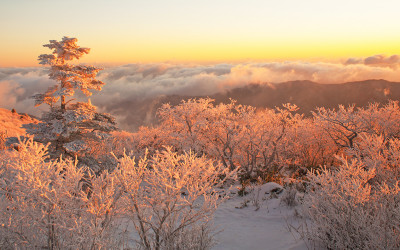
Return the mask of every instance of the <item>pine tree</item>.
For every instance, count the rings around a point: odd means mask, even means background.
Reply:
[[[90,49],[79,47],[76,38],[63,37],[61,41],[50,40],[50,44],[42,45],[52,50],[52,54],[41,54],[38,59],[41,65],[50,65],[49,78],[58,82],[42,94],[37,94],[32,97],[35,99],[35,107],[45,103],[50,106],[49,111],[44,113],[42,119],[42,123],[30,125],[27,130],[29,134],[34,134],[36,140],[45,143],[50,143],[50,151],[52,156],[59,157],[61,154],[65,156],[77,157],[82,163],[87,163],[89,157],[85,154],[90,150],[90,143],[106,138],[112,131],[117,130],[115,120],[110,114],[100,113],[96,112],[96,107],[92,105],[89,96],[92,95],[91,91],[96,90],[100,91],[105,83],[96,79],[96,75],[102,69],[92,66],[70,64],[69,62],[82,56],[89,53]],[[79,90],[88,97],[87,102],[79,102],[72,98],[75,94],[75,90]]]

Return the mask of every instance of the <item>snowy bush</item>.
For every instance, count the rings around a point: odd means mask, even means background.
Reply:
[[[228,173],[228,169],[214,162],[203,157],[197,158],[194,153],[176,154],[168,148],[164,151],[156,154],[150,159],[143,158],[135,165],[135,159],[125,155],[120,161],[118,168],[118,179],[127,194],[124,198],[124,207],[138,235],[137,243],[140,247],[146,249],[210,249],[213,244],[212,224],[211,222],[213,214],[217,207],[219,196],[215,189],[218,185],[222,185],[226,179],[232,176],[233,172]]]
[[[0,248],[90,249],[111,249],[124,245],[133,246],[128,239],[136,239],[139,247],[150,249],[209,249],[213,244],[212,216],[220,201],[216,188],[229,178],[235,174],[214,161],[196,157],[193,153],[177,154],[168,149],[158,153],[149,159],[143,158],[138,161],[125,155],[119,161],[118,167],[110,171],[95,174],[90,168],[77,167],[77,162],[60,158],[56,160],[50,160],[47,151],[47,147],[28,139],[19,143],[19,150],[5,150],[0,156]],[[134,225],[129,234],[121,235],[130,222]],[[136,230],[137,238],[132,230]]]
[[[214,100],[208,98],[204,99],[190,99],[175,106],[164,104],[158,112],[160,119],[160,125],[151,128],[143,126],[134,136],[135,151],[137,155],[141,155],[147,147],[151,155],[157,150],[161,150],[165,145],[173,147],[178,153],[191,150],[198,155],[220,160],[227,167],[233,168],[240,167],[240,174],[242,181],[250,180],[254,181],[259,177],[265,180],[281,182],[282,177],[303,178],[308,169],[317,168],[321,166],[333,167],[341,164],[334,155],[342,154],[351,156],[355,153],[350,151],[358,147],[362,141],[361,135],[382,136],[385,142],[392,138],[399,138],[400,128],[400,109],[397,102],[391,101],[385,105],[371,104],[364,108],[357,108],[353,105],[348,107],[340,106],[336,109],[317,108],[313,114],[313,118],[305,118],[301,115],[295,113],[298,109],[295,105],[285,104],[284,108],[266,109],[257,109],[251,106],[239,105],[233,100],[226,104],[222,103],[214,105]]]
[[[47,147],[30,140],[20,142],[19,151],[7,151],[1,155],[0,170],[0,249],[16,248],[79,249],[111,248],[117,245],[115,235],[115,221],[118,209],[117,202],[122,194],[122,190],[116,186],[115,175],[106,173],[98,176],[93,175],[89,169],[78,168],[73,161],[60,159],[56,161],[48,161]]]
[[[381,105],[378,103],[373,103],[364,108],[357,108],[353,105],[346,108],[340,104],[338,110],[331,109],[327,109],[323,107],[317,108],[313,114],[314,116],[314,123],[321,128],[322,128],[326,136],[332,140],[336,145],[337,149],[337,153],[343,153],[343,148],[353,148],[359,140],[359,135],[365,133],[371,135],[382,136],[386,139],[393,138],[399,138],[400,132],[400,108],[397,101],[391,101],[385,105]]]
[[[352,149],[347,150],[347,153],[358,159],[361,159],[366,169],[375,169],[376,173],[372,184],[381,184],[385,182],[388,184],[395,185],[400,179],[400,140],[396,138],[386,138],[382,135],[368,134],[364,133],[359,135],[359,140]]]
[[[226,104],[213,105],[214,100],[209,98],[204,99],[200,98],[183,101],[177,106],[166,104],[162,106],[158,113],[161,120],[160,125],[154,128],[142,127],[136,134],[137,150],[142,152],[144,148],[149,148],[151,154],[165,145],[172,146],[177,152],[184,152],[190,150],[199,156],[203,155],[211,159],[219,159],[224,166],[232,170],[239,167],[242,181],[250,178],[257,181],[257,177],[268,178],[272,175],[276,175],[296,157],[290,151],[294,151],[296,147],[292,145],[294,140],[290,141],[288,135],[301,119],[300,115],[293,114],[297,109],[295,105],[285,104],[283,108],[256,110],[253,106],[239,105],[233,100]]]
[[[400,249],[400,188],[398,183],[374,182],[377,172],[375,168],[368,169],[362,160],[358,159],[349,160],[340,158],[342,165],[336,170],[329,170],[325,168],[320,171],[310,172],[308,176],[310,180],[310,186],[304,202],[303,213],[307,223],[305,235],[317,245],[329,249]]]

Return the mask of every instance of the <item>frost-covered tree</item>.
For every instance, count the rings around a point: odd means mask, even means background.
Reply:
[[[385,140],[391,138],[400,138],[400,128],[399,124],[400,118],[400,108],[397,101],[389,101],[385,106],[378,103],[372,103],[365,107],[357,108],[353,105],[346,108],[341,104],[337,110],[327,109],[323,107],[319,108],[313,113],[314,117],[314,122],[324,130],[326,135],[335,143],[338,148],[337,153],[342,149],[352,149],[359,140],[359,135],[363,133],[374,135],[382,135]]]
[[[118,167],[97,174],[84,167],[78,169],[76,161],[60,158],[56,160],[48,159],[47,146],[28,139],[19,142],[19,150],[5,150],[0,155],[0,249],[132,249],[136,242],[139,249],[210,249],[213,244],[214,229],[212,225],[212,217],[217,207],[223,199],[218,198],[229,192],[218,188],[226,184],[228,180],[234,180],[236,174],[217,162],[191,153],[179,154],[168,148],[149,157],[145,156],[136,161],[134,157],[125,155],[119,159]]]
[[[164,104],[158,112],[161,122],[160,126],[156,128],[141,128],[137,134],[138,148],[149,148],[153,151],[163,145],[173,146],[175,150],[181,152],[191,150],[197,154],[220,160],[224,166],[233,169],[240,167],[241,177],[245,179],[261,176],[263,178],[280,171],[282,166],[287,165],[289,156],[295,158],[289,151],[297,151],[293,146],[289,147],[293,143],[288,141],[288,132],[294,129],[302,116],[293,114],[297,109],[296,105],[286,104],[283,109],[278,108],[272,109],[258,110],[254,107],[238,104],[233,100],[226,104],[213,105],[214,99],[207,98],[205,99],[190,99],[175,106]]]
[[[303,215],[305,219],[305,236],[315,244],[315,248],[332,249],[400,249],[400,210],[399,206],[400,198],[400,188],[397,180],[395,184],[384,181],[379,183],[374,179],[379,178],[379,168],[368,168],[368,162],[357,158],[352,160],[339,158],[342,163],[339,169],[333,170],[324,168],[320,171],[309,172],[308,176],[310,181],[307,194],[304,199],[303,210]],[[372,161],[379,161],[378,158]]]
[[[115,119],[108,114],[100,113],[96,112],[96,107],[92,105],[89,98],[86,102],[79,102],[72,98],[75,94],[76,90],[79,90],[88,97],[92,95],[91,90],[101,90],[105,83],[96,79],[96,75],[101,69],[93,66],[79,65],[74,65],[69,62],[82,56],[89,53],[90,48],[83,48],[77,45],[77,38],[63,37],[61,41],[51,40],[49,44],[43,45],[52,50],[52,54],[41,54],[38,59],[41,65],[50,65],[49,78],[56,81],[55,85],[51,87],[43,94],[37,94],[33,96],[36,106],[46,104],[50,106],[50,110],[44,113],[42,120],[43,122],[36,125],[31,124],[27,132],[35,135],[35,140],[45,143],[50,143],[50,152],[57,157],[62,154],[72,156],[77,156],[81,162],[86,163],[90,158],[85,155],[90,149],[91,142],[97,141],[105,138],[111,131],[116,130],[116,126]]]
[[[47,147],[30,139],[19,142],[19,150],[5,150],[0,155],[0,249],[115,249],[121,245],[120,240],[121,232],[118,228],[121,221],[116,219],[120,209],[119,201],[123,193],[117,184],[116,174],[105,171],[100,175],[96,175],[88,169],[76,167],[76,162],[71,160],[65,160],[61,158],[57,160],[48,160]]]
[[[216,162],[205,157],[198,157],[192,152],[181,154],[173,152],[171,148],[167,148],[161,152],[156,152],[154,156],[149,159],[143,158],[138,161],[133,157],[124,155],[119,161],[119,165],[115,170],[118,181],[124,191],[123,202],[126,213],[137,234],[135,240],[138,244],[139,249],[210,249],[213,244],[213,230],[211,221],[216,208],[220,204],[219,193],[216,188],[223,186],[226,181],[235,178],[236,172]]]

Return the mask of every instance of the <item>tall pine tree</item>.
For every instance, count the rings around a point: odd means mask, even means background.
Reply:
[[[48,89],[45,93],[34,95],[35,103],[35,107],[45,103],[50,106],[49,111],[44,113],[42,118],[42,122],[38,124],[31,124],[27,130],[30,134],[34,134],[35,140],[45,143],[50,143],[50,152],[52,156],[57,157],[61,155],[75,157],[82,163],[89,165],[94,163],[90,156],[87,155],[93,142],[99,141],[104,139],[113,131],[117,129],[115,119],[108,114],[96,112],[96,107],[91,104],[89,96],[92,95],[91,91],[96,90],[100,91],[105,83],[96,79],[96,75],[102,69],[92,66],[78,65],[74,65],[69,62],[82,56],[89,53],[90,49],[79,47],[76,38],[63,37],[61,41],[50,40],[50,44],[42,45],[52,50],[52,54],[41,54],[38,59],[41,65],[50,65],[49,78],[55,80],[56,84]],[[79,90],[88,97],[87,102],[78,102],[73,98],[76,90]]]

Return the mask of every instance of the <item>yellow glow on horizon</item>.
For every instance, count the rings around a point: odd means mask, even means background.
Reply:
[[[400,1],[396,0],[367,1],[363,0],[336,0],[322,1],[318,0],[300,1],[296,0],[274,1],[251,0],[245,1],[213,0],[191,1],[172,0],[168,1],[155,0],[141,1],[122,0],[118,1],[92,0],[69,0],[70,6],[79,6],[79,8],[66,7],[63,1],[2,0],[0,4],[0,67],[38,66],[36,58],[43,53],[50,53],[42,45],[53,39],[59,40],[64,36],[78,37],[78,45],[93,48],[90,54],[82,58],[82,63],[114,64],[164,62],[191,62],[196,63],[301,60],[313,60],[317,58],[327,62],[352,57],[365,57],[380,54],[392,55],[400,53],[400,34],[400,16],[398,12]]]
[[[350,57],[366,57],[379,54],[393,55],[394,54],[400,54],[400,49],[398,45],[395,41],[376,41],[372,40],[366,41],[313,41],[299,40],[294,43],[292,42],[267,41],[263,42],[221,43],[198,44],[194,43],[183,44],[179,43],[175,44],[153,44],[127,45],[116,48],[110,50],[97,48],[85,60],[93,62],[108,62],[116,64],[133,63],[169,62],[176,63],[211,63],[265,61],[306,60],[322,59],[322,61],[336,61],[340,59],[346,59]]]
[[[253,40],[238,39],[229,41],[229,39],[211,39],[199,41],[191,40],[184,41],[180,40],[158,41],[155,37],[151,40],[138,40],[114,41],[113,45],[109,40],[97,41],[87,38],[78,40],[80,46],[91,48],[91,52],[83,57],[80,62],[87,63],[114,65],[133,63],[156,63],[160,62],[181,63],[198,63],[202,64],[213,63],[230,63],[268,61],[285,61],[292,60],[313,61],[318,60],[328,62],[342,60],[352,57],[366,57],[379,54],[393,55],[400,54],[400,47],[397,42],[400,38],[394,37],[390,39],[376,39],[372,37],[350,37],[333,39],[329,37],[322,39],[306,37],[288,36],[283,38],[277,38]],[[21,51],[7,50],[1,56],[0,67],[10,67],[39,66],[37,59],[38,55],[51,52],[46,48],[42,47],[46,40],[39,45],[31,44],[29,50]]]

